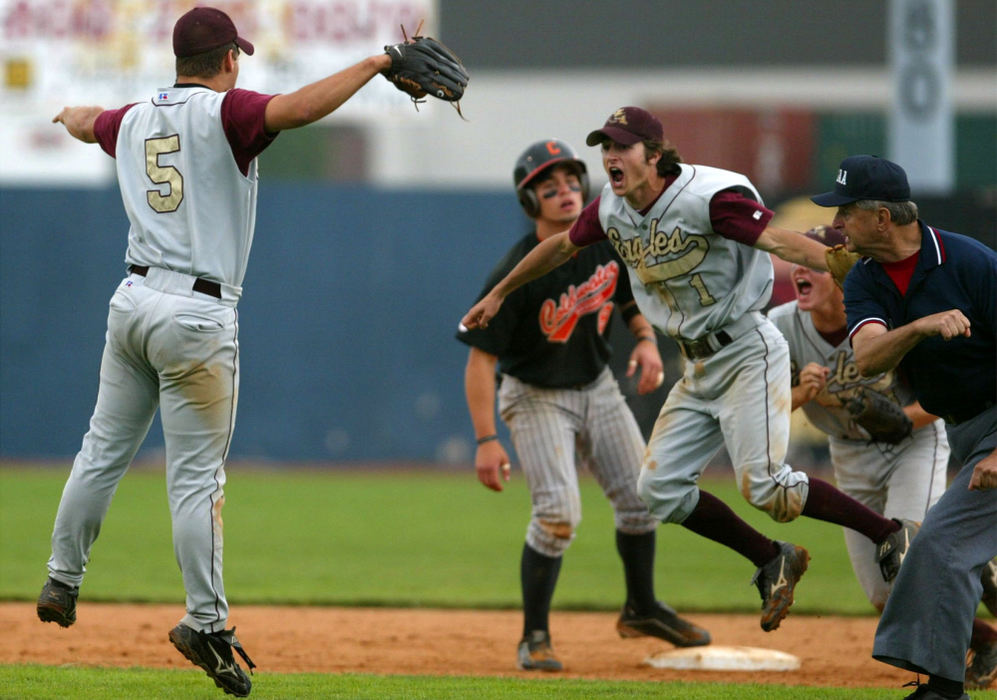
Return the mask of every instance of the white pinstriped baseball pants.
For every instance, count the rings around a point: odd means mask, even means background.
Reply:
[[[499,412],[507,425],[531,493],[532,511],[525,541],[535,550],[549,557],[560,557],[570,544],[582,517],[578,481],[578,468],[583,465],[589,469],[612,504],[616,528],[628,534],[642,534],[654,530],[658,524],[637,495],[636,482],[644,447],[639,427],[610,370],[606,368],[593,383],[580,389],[548,389],[529,385],[509,375],[503,375],[499,396]]]

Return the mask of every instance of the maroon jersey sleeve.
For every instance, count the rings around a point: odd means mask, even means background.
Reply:
[[[137,103],[132,103],[118,109],[103,111],[96,119],[94,123],[94,134],[100,147],[111,157],[116,157],[116,144],[121,122],[125,113]]]
[[[572,226],[569,232],[569,239],[575,246],[583,247],[597,242],[606,239],[606,235],[602,228],[598,213],[600,197],[597,197],[585,207],[579,217]]]
[[[752,247],[775,214],[743,191],[734,189],[727,189],[716,193],[711,200],[709,210],[711,223],[714,231],[724,237]]]
[[[266,133],[264,119],[266,105],[275,95],[263,94],[248,90],[234,88],[226,92],[221,109],[222,124],[237,164],[243,175],[247,174],[250,162],[274,141],[277,135]]]

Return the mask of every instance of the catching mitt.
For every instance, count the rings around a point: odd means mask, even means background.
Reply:
[[[862,387],[845,403],[845,407],[854,421],[869,433],[872,441],[890,444],[897,444],[912,434],[913,423],[900,406],[879,392]]]
[[[382,74],[400,90],[408,94],[416,105],[427,95],[455,104],[460,114],[459,102],[465,91],[469,77],[459,58],[446,46],[434,38],[421,36],[407,37],[402,27],[405,41],[385,47],[385,52],[391,59],[391,66]]]
[[[839,244],[832,247],[827,248],[825,252],[825,258],[828,269],[839,288],[843,288],[844,281],[852,266],[862,257],[858,254],[847,250],[844,244]]]

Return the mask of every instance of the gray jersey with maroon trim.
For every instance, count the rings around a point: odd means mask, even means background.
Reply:
[[[747,178],[737,173],[707,166],[680,164],[681,173],[644,215],[640,214],[622,197],[616,196],[608,183],[601,194],[599,217],[604,231],[628,267],[634,296],[644,316],[663,333],[687,339],[695,339],[719,329],[750,311],[762,309],[770,298],[773,281],[773,267],[768,253],[714,233],[710,218],[710,201],[718,191],[734,188],[745,190],[761,204],[761,197]]]
[[[862,386],[875,391],[902,406],[912,403],[914,399],[912,390],[905,384],[899,381],[896,373],[891,371],[871,377],[863,377],[856,366],[851,345],[847,338],[836,346],[832,346],[815,328],[810,314],[800,310],[795,300],[770,309],[768,315],[785,337],[790,347],[791,365],[794,387],[798,384],[800,370],[812,361],[831,370],[826,385],[815,398],[801,407],[812,424],[828,435],[843,439],[869,441],[869,434],[852,420],[844,405]]]
[[[241,288],[254,235],[257,194],[257,161],[253,159],[247,176],[240,172],[223,127],[220,110],[226,94],[200,87],[161,89],[150,102],[136,104],[122,117],[116,152],[118,180],[126,212],[131,223],[126,261],[131,264],[163,268]]]
[[[49,576],[70,586],[81,585],[90,552],[114,492],[159,411],[166,445],[166,474],[176,556],[183,577],[187,611],[181,622],[196,631],[219,632],[226,627],[229,611],[223,580],[223,532],[221,515],[226,480],[225,463],[234,427],[239,393],[238,299],[253,236],[257,185],[255,156],[243,175],[224,123],[223,103],[227,95],[203,87],[162,89],[151,102],[135,105],[122,112],[113,149],[103,139],[115,131],[94,129],[99,143],[116,158],[119,189],[131,224],[126,260],[136,268],[120,284],[110,300],[97,403],[62,496],[53,532]],[[264,100],[230,116],[231,129],[250,135],[262,132]],[[257,153],[272,139],[262,138]]]

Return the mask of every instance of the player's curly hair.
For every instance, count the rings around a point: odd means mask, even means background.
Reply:
[[[238,58],[240,50],[235,41],[193,56],[176,58],[176,74],[193,77],[212,78],[221,71],[223,59],[230,50],[234,51],[234,57]]]
[[[645,147],[645,151],[648,157],[656,153],[661,155],[656,167],[658,175],[664,177],[670,175],[678,175],[680,171],[679,165],[682,161],[681,157],[677,150],[668,141],[662,142],[654,140],[645,139],[643,142]]]

